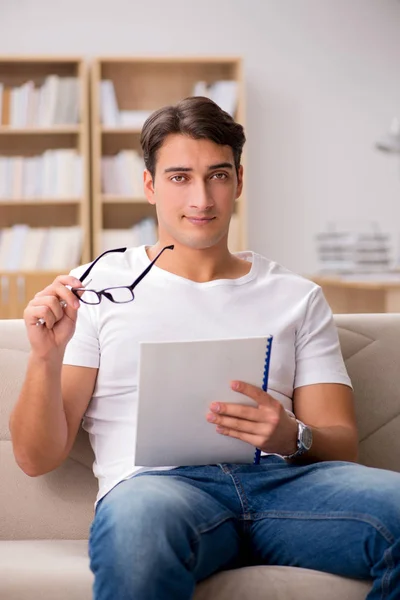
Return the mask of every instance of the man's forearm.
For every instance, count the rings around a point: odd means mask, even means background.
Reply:
[[[352,428],[340,426],[331,426],[329,427],[319,428],[311,427],[313,435],[313,442],[310,450],[304,455],[293,460],[293,462],[309,463],[321,461],[341,461],[358,462],[358,441],[356,433]]]
[[[61,386],[61,375],[62,363],[60,359],[44,360],[31,355],[29,360],[26,378],[17,403],[12,412],[10,420],[10,428],[15,457],[20,467],[29,475],[35,476],[46,472],[54,468],[60,461],[64,453],[68,437],[68,428],[62,401]]]

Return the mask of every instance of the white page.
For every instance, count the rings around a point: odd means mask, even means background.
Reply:
[[[255,450],[249,443],[216,433],[216,424],[210,423],[205,419],[212,401],[229,402],[257,406],[254,401],[230,388],[231,380],[241,380],[262,388],[268,337],[178,342],[140,342],[138,401],[135,464],[139,466],[176,466],[224,463],[252,463]]]

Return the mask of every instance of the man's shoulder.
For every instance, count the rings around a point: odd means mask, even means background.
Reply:
[[[258,276],[260,280],[271,280],[278,285],[290,288],[293,291],[297,289],[301,292],[307,293],[311,293],[321,288],[316,283],[293,271],[273,260],[257,253],[253,253],[254,260],[258,262]]]

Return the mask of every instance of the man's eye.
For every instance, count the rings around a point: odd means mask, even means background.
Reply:
[[[181,182],[186,179],[185,178],[185,177],[181,175],[176,175],[171,178],[171,182],[172,181],[179,183]]]
[[[227,178],[227,175],[228,174],[220,172],[222,173],[214,173],[212,177],[219,180],[223,180]]]

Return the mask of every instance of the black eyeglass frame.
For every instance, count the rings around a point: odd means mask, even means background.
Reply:
[[[79,288],[75,287],[71,288],[71,292],[82,302],[89,305],[99,305],[103,296],[113,303],[120,304],[127,303],[133,301],[135,296],[134,295],[133,290],[138,284],[149,272],[162,253],[167,249],[174,250],[174,244],[163,248],[140,275],[135,280],[130,286],[116,286],[105,288],[99,291],[83,287]],[[89,266],[80,278],[81,282],[83,283],[97,262],[105,255],[112,252],[125,252],[127,248],[120,248],[108,250],[99,255]],[[115,301],[112,296],[111,291],[118,289],[128,289],[130,292],[132,297],[128,300],[121,302]],[[90,292],[96,295],[98,299],[98,302],[88,302],[78,295],[80,291],[83,295],[84,292]]]

